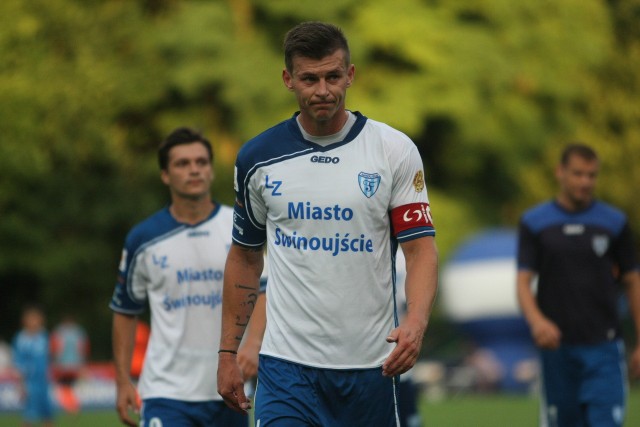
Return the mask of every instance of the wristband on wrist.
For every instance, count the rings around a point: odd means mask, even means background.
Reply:
[[[233,350],[224,349],[220,349],[219,351],[218,349],[218,353],[224,353],[237,354],[237,351]]]

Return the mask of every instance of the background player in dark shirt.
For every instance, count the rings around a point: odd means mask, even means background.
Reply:
[[[521,218],[519,233],[517,291],[519,302],[541,354],[543,389],[543,424],[562,426],[621,426],[624,418],[626,394],[625,358],[618,312],[619,282],[625,285],[636,330],[640,335],[640,279],[639,266],[626,216],[619,210],[594,198],[593,194],[599,170],[597,154],[588,145],[571,144],[562,153],[561,161],[556,170],[559,192],[555,199],[531,208]],[[640,376],[640,347],[638,339],[630,361],[632,375]]]

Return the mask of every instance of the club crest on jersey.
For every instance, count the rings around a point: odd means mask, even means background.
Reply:
[[[360,188],[363,193],[367,198],[371,198],[375,194],[379,187],[381,179],[380,175],[376,173],[370,173],[360,172],[358,175],[358,181]]]
[[[606,252],[609,246],[609,237],[606,235],[595,235],[592,239],[592,247],[597,256],[602,257]]]

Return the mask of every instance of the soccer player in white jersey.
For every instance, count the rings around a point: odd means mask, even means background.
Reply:
[[[255,426],[397,426],[397,376],[412,368],[418,357],[437,287],[437,253],[421,158],[415,144],[399,131],[345,108],[345,94],[355,75],[346,38],[336,25],[308,21],[293,28],[285,35],[285,67],[282,76],[285,87],[296,95],[300,111],[245,144],[237,156],[235,176],[236,201],[234,211],[233,242],[225,268],[222,327],[217,388],[227,404],[240,412],[249,408],[235,354],[251,314],[263,265],[263,249],[266,243],[268,253],[267,322],[260,355],[255,405]],[[394,304],[393,259],[399,242],[407,261],[407,314],[399,324]]]
[[[161,143],[158,153],[162,181],[169,187],[171,203],[134,227],[126,238],[116,286],[110,306],[113,311],[113,352],[116,369],[117,409],[121,422],[130,426],[138,425],[130,411],[139,409],[136,390],[129,376],[137,315],[141,314],[148,303],[151,315],[151,334],[138,390],[142,401],[140,427],[159,426],[184,427],[207,426],[246,427],[249,417],[233,411],[225,405],[216,390],[216,380],[224,264],[231,243],[232,209],[211,200],[210,188],[214,175],[212,164],[213,154],[210,142],[198,133],[186,128],[178,128]]]

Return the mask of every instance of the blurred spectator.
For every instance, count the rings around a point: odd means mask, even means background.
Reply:
[[[22,328],[13,339],[13,361],[20,378],[21,396],[23,400],[23,426],[30,426],[41,420],[45,426],[53,426],[54,410],[53,403],[49,394],[49,347],[44,315],[41,309],[35,306],[29,306],[24,308],[22,316]]]
[[[499,390],[501,382],[505,375],[503,368],[499,360],[492,350],[484,348],[478,348],[471,353],[466,359],[466,364],[473,368],[474,378],[474,386],[476,391],[481,392],[494,392]]]
[[[0,338],[0,378],[3,376],[4,372],[11,368],[12,363],[11,360],[11,348],[9,344],[2,338]]]
[[[73,386],[82,373],[89,353],[89,343],[86,332],[76,321],[72,315],[67,314],[53,331],[51,335],[50,346],[53,364],[52,368],[53,376],[58,386],[56,390],[59,403],[67,412],[76,413],[80,410],[80,405],[77,397],[73,389]]]
[[[85,365],[89,352],[89,342],[85,330],[77,323],[72,315],[65,315],[61,322],[56,327],[52,332],[51,336],[50,345],[52,357],[54,378],[57,382],[66,385],[73,385],[80,375]]]

